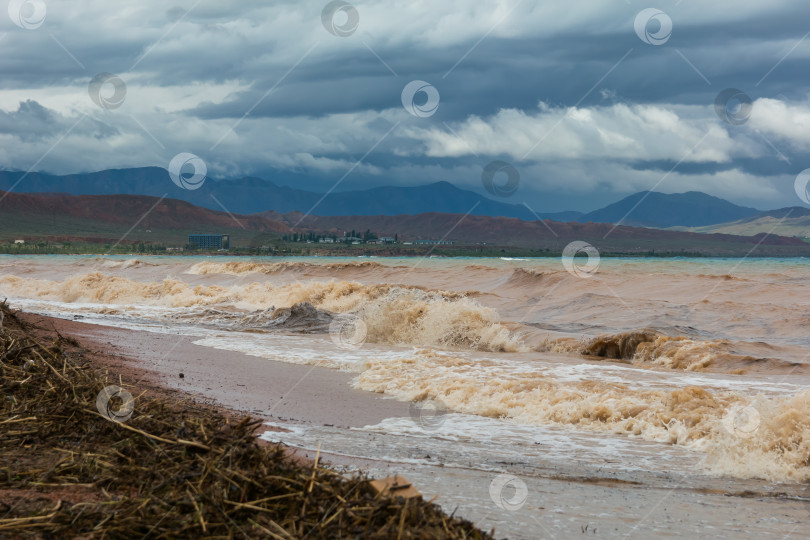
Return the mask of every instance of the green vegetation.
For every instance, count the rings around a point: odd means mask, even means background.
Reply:
[[[0,254],[22,255],[45,254],[80,255],[190,255],[209,254],[239,256],[379,256],[419,257],[430,256],[453,257],[510,257],[519,258],[542,257],[560,257],[562,249],[527,248],[481,245],[445,245],[361,244],[355,245],[343,242],[328,244],[300,242],[286,242],[279,238],[265,237],[266,242],[250,242],[221,251],[199,250],[196,245],[170,246],[140,242],[123,243],[59,242],[44,240],[22,244],[0,243]],[[619,251],[607,251],[599,254],[603,257],[705,257],[710,255],[692,251],[675,251],[661,252],[652,250],[645,252]]]

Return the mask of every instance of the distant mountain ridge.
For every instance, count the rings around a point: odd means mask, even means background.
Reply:
[[[754,216],[752,216],[748,219],[755,219],[767,217],[771,217],[780,219],[785,218],[804,218],[810,215],[810,208],[794,206],[795,207],[788,207],[760,212]]]
[[[383,186],[367,189],[324,194],[275,184],[271,181],[253,177],[227,180],[208,179],[198,190],[186,190],[176,186],[170,179],[167,170],[157,167],[143,167],[60,176],[46,174],[0,171],[0,189],[17,193],[64,193],[74,195],[114,195],[123,194],[173,198],[216,211],[226,211],[241,215],[297,212],[325,216],[390,216],[438,213],[518,218],[524,220],[549,219],[560,222],[607,223],[659,228],[699,228],[767,216],[776,217],[787,214],[790,208],[765,211],[736,205],[723,199],[695,191],[673,194],[646,191],[633,194],[603,208],[587,213],[574,211],[535,213],[525,204],[513,204],[521,198],[494,200],[444,181],[416,186]],[[799,208],[793,210],[792,218],[810,210]]]
[[[602,209],[585,214],[580,220],[585,221],[619,223],[629,225],[665,228],[678,226],[687,227],[697,227],[729,222],[752,217],[763,212],[756,209],[739,206],[720,198],[694,191],[678,194],[668,194],[644,191],[631,195]]]
[[[803,207],[787,207],[759,213],[753,216],[729,222],[698,227],[680,229],[703,233],[715,233],[741,235],[749,236],[764,233],[810,239],[810,209]]]
[[[229,180],[208,180],[197,190],[187,190],[177,187],[171,180],[166,170],[156,167],[139,168],[106,170],[100,172],[58,176],[41,173],[31,173],[18,183],[24,173],[0,171],[0,190],[22,193],[64,193],[74,195],[108,195],[123,194],[159,197],[163,195],[217,211],[225,210],[240,214],[250,214],[271,211],[282,213],[295,212],[307,212],[314,208],[314,213],[322,215],[394,215],[433,212],[512,217],[528,220],[538,219],[531,209],[523,205],[497,201],[467,190],[461,189],[446,181],[411,187],[386,186],[354,191],[334,192],[325,197],[320,193],[281,186],[270,181],[252,177]],[[541,218],[562,221],[575,220],[581,216],[581,212],[540,213]]]

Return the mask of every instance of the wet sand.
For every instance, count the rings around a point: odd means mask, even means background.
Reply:
[[[647,538],[654,534],[676,538],[806,538],[810,533],[810,500],[807,492],[795,486],[783,488],[756,481],[732,483],[685,477],[662,470],[654,474],[617,474],[607,461],[598,469],[580,462],[574,454],[565,463],[510,455],[507,449],[492,449],[503,454],[500,470],[482,470],[471,461],[467,466],[452,459],[453,440],[421,439],[349,429],[376,424],[388,419],[408,417],[409,404],[349,387],[354,374],[323,368],[282,363],[238,353],[194,345],[188,336],[134,331],[28,314],[25,319],[77,339],[84,345],[100,352],[96,359],[114,377],[134,382],[136,389],[178,392],[206,404],[219,406],[233,412],[256,414],[271,423],[265,438],[299,446],[307,457],[323,442],[322,459],[336,466],[365,471],[376,477],[401,473],[446,510],[473,520],[478,526],[512,538],[565,538],[584,535],[623,538]],[[493,477],[502,472],[518,475],[527,483],[528,495],[520,511],[507,511],[494,504],[489,490]]]
[[[98,357],[115,379],[119,375],[139,384],[181,391],[203,402],[236,411],[290,422],[347,427],[359,427],[380,422],[386,418],[408,416],[408,404],[373,393],[352,389],[350,385],[352,374],[315,366],[304,366],[271,361],[237,352],[218,350],[193,344],[189,336],[142,332],[25,313],[22,318],[45,328],[54,328],[64,335],[75,337],[84,345],[104,353]]]

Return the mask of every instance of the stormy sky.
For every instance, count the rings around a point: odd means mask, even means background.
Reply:
[[[61,174],[150,165],[166,168],[174,156],[187,151],[204,161],[211,178],[254,176],[317,192],[384,185],[415,185],[443,180],[483,193],[482,170],[495,159],[509,163],[519,172],[520,184],[508,202],[527,202],[538,211],[592,210],[636,191],[651,189],[669,193],[699,190],[756,208],[803,205],[794,192],[794,178],[810,165],[810,4],[806,0],[664,1],[610,0],[524,1],[512,0],[354,1],[188,1],[10,0],[7,14],[0,12],[0,168]]]

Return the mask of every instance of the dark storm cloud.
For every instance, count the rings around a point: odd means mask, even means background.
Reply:
[[[84,118],[80,121],[64,117],[44,107],[36,101],[28,100],[20,103],[16,111],[0,111],[0,133],[12,135],[27,143],[52,139],[60,133],[75,124],[73,131],[99,139],[110,137],[118,132],[115,128],[90,118]]]
[[[35,101],[28,100],[20,104],[18,110],[9,112],[0,111],[0,132],[14,134],[25,142],[35,141],[50,136],[60,123],[58,117]]]
[[[555,105],[596,105],[604,100],[595,89],[610,88],[619,100],[634,103],[668,103],[711,105],[720,89],[736,86],[754,98],[769,97],[802,98],[807,87],[800,66],[807,63],[801,59],[787,59],[757,87],[757,83],[779,60],[759,53],[761,45],[751,33],[735,33],[730,29],[716,33],[717,27],[693,29],[694,39],[673,40],[673,47],[650,47],[625,33],[596,36],[567,36],[551,39],[491,39],[480,46],[458,67],[446,74],[469,47],[467,43],[440,51],[413,51],[406,48],[374,49],[400,76],[396,78],[365,48],[355,50],[348,56],[329,52],[309,61],[262,101],[262,96],[278,82],[279,73],[274,72],[252,82],[251,89],[231,96],[225,103],[203,105],[187,112],[204,118],[237,118],[253,106],[252,117],[314,116],[398,107],[399,94],[404,84],[413,79],[425,80],[439,88],[442,98],[439,120],[461,119],[471,114],[490,115],[502,108],[531,109],[540,101]]]
[[[805,78],[810,43],[801,43],[810,6],[799,0],[768,8],[756,2],[682,3],[664,8],[674,22],[671,39],[660,47],[641,42],[632,25],[640,6],[604,1],[519,4],[494,0],[473,5],[456,0],[388,5],[358,3],[360,30],[345,39],[331,35],[321,25],[320,12],[326,2],[176,2],[120,6],[94,0],[72,3],[49,2],[46,23],[37,30],[23,30],[5,20],[1,25],[0,131],[13,135],[28,146],[7,149],[9,161],[20,154],[29,165],[48,149],[35,145],[66,131],[84,114],[88,115],[62,144],[50,153],[46,165],[54,172],[75,172],[77,154],[84,156],[84,170],[134,164],[163,166],[178,151],[197,151],[219,177],[269,172],[283,181],[287,170],[297,185],[309,177],[312,189],[325,189],[371,147],[376,148],[340,187],[448,180],[469,187],[480,186],[480,168],[549,135],[535,156],[516,151],[511,159],[533,179],[527,186],[538,202],[570,200],[567,209],[590,204],[595,196],[652,187],[659,175],[678,163],[676,173],[699,182],[722,177],[715,191],[733,192],[734,173],[750,195],[777,196],[775,189],[759,193],[753,177],[774,185],[795,174],[810,143],[793,124],[803,113],[810,88]],[[755,100],[769,98],[795,107],[770,123],[761,118],[747,126],[726,126],[713,113],[716,94],[726,87],[738,88]],[[99,111],[87,97],[87,83],[99,72],[116,73],[127,83],[126,104],[118,111]],[[403,87],[415,78],[433,84],[442,97],[437,112],[427,119],[404,114],[399,100]],[[698,148],[694,157],[678,162],[708,129],[712,148]],[[572,122],[564,112],[576,104],[583,113]],[[670,142],[653,147],[649,140],[658,136]],[[92,145],[73,139],[76,135],[96,140]],[[554,142],[561,152],[548,154]]]
[[[727,171],[740,170],[751,175],[765,178],[777,175],[788,175],[795,174],[797,170],[802,170],[810,167],[810,155],[797,155],[792,158],[774,153],[774,155],[764,158],[738,158],[730,162],[722,163],[701,163],[695,162],[678,164],[675,160],[641,161],[632,162],[628,165],[634,170],[641,171],[655,171],[663,174],[676,168],[681,175],[709,175]]]

